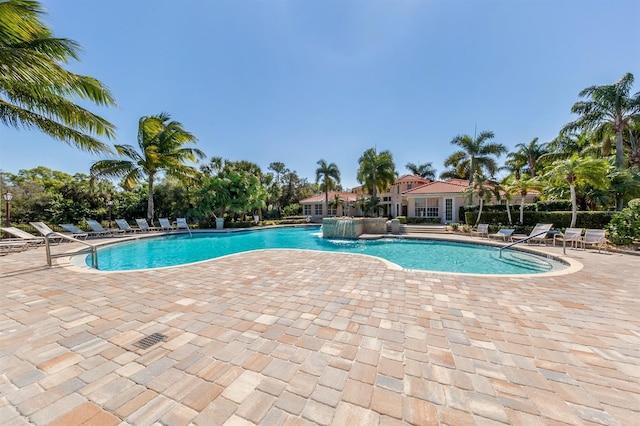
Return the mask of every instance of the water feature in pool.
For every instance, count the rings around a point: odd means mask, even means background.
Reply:
[[[281,248],[317,250],[365,254],[383,258],[404,268],[446,272],[485,274],[519,274],[540,273],[566,267],[562,263],[521,252],[508,250],[500,260],[498,250],[494,247],[437,240],[418,240],[389,238],[367,240],[324,239],[317,227],[290,227],[231,233],[211,233],[195,234],[191,237],[185,234],[146,238],[105,247],[98,249],[99,269],[109,271],[154,268],[185,264],[252,250]]]

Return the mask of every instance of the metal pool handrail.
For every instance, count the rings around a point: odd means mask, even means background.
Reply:
[[[502,258],[502,251],[518,244],[522,243],[539,236],[546,234],[549,231],[545,231],[532,235],[529,236],[521,240],[516,241],[509,244],[500,248],[499,251],[499,257]]]
[[[91,255],[91,265],[93,269],[98,269],[97,246],[88,242],[77,239],[61,233],[55,232],[51,232],[44,236],[45,241],[46,255],[47,265],[52,267],[52,259],[54,258],[70,256],[72,254],[79,254],[90,251]],[[73,253],[51,254],[50,243],[50,237],[61,238],[70,241],[80,243],[88,247],[88,249],[86,248]]]

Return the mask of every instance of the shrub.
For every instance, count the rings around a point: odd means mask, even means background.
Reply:
[[[546,201],[539,201],[535,204],[537,208],[537,210],[541,212],[546,211],[554,211],[552,212],[561,211],[571,211],[572,209],[571,200],[548,200]]]
[[[614,214],[607,228],[609,235],[609,240],[616,245],[625,245],[634,243],[635,239],[640,239],[640,199],[634,199],[629,201],[628,206],[621,211]]]
[[[565,228],[569,226],[571,222],[571,212],[564,211],[548,212],[537,212],[525,211],[523,216],[524,222],[522,226],[531,228],[538,223],[552,223],[555,229]],[[606,227],[612,219],[613,212],[590,211],[577,213],[576,227],[601,229]],[[486,223],[493,227],[512,227],[519,224],[519,215],[512,215],[513,226],[509,224],[506,212],[483,212],[481,218],[480,223]],[[465,215],[466,224],[474,224],[477,217],[477,213],[469,212]]]

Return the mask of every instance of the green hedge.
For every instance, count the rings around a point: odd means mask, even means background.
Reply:
[[[565,229],[571,224],[571,212],[564,211],[546,212],[530,212],[524,211],[524,228],[536,226],[534,225],[538,223],[552,223],[555,229]],[[576,227],[587,228],[604,229],[609,223],[615,212],[588,211],[588,212],[577,212]],[[487,223],[491,226],[496,227],[505,227],[509,226],[506,212],[486,212],[485,214],[484,209],[479,223]],[[465,214],[465,219],[467,224],[474,224],[477,217],[477,212],[469,212]],[[512,215],[512,220],[515,225],[519,221],[519,212]]]

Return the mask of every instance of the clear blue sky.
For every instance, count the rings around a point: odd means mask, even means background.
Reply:
[[[406,174],[405,164],[431,162],[440,174],[444,159],[456,149],[449,142],[457,135],[492,129],[496,141],[510,147],[538,136],[542,143],[553,139],[564,124],[575,118],[569,110],[584,87],[613,83],[628,71],[637,78],[633,93],[640,91],[640,0],[519,1],[515,0],[399,1],[356,0],[228,1],[108,0],[43,0],[48,11],[46,18],[55,35],[74,39],[84,48],[81,62],[68,65],[72,71],[97,77],[110,88],[120,106],[111,109],[89,108],[117,125],[117,143],[135,145],[138,118],[166,111],[200,139],[196,145],[210,157],[257,162],[266,173],[269,163],[279,161],[313,183],[318,159],[338,164],[344,187],[355,187],[359,156],[370,147],[392,152],[399,174]],[[87,173],[96,157],[34,131],[14,130],[0,125],[0,169],[13,173],[40,165],[70,173]]]

